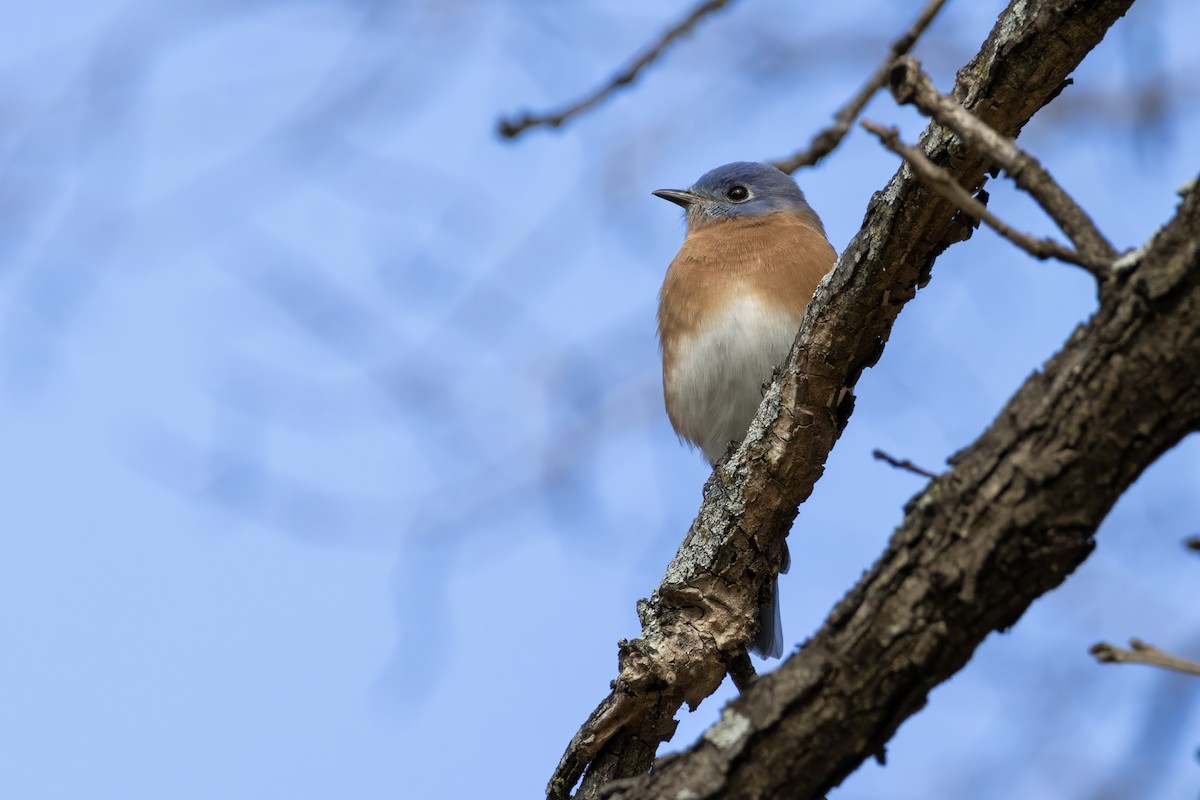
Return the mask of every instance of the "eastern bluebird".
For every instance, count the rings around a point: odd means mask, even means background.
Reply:
[[[686,210],[687,234],[663,281],[658,312],[658,330],[663,360],[663,384],[667,415],[680,438],[699,449],[714,466],[731,443],[743,439],[761,402],[763,385],[771,380],[773,369],[786,358],[817,285],[837,259],[820,220],[793,179],[770,164],[737,161],[705,173],[689,190],[658,190],[652,194],[682,206]],[[750,649],[766,658],[783,654],[777,578],[770,599],[760,611],[758,635]],[[781,573],[789,568],[786,551]]]

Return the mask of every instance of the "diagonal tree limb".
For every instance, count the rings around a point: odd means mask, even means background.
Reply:
[[[681,20],[666,31],[649,47],[611,77],[609,81],[582,98],[557,110],[540,114],[524,113],[518,118],[502,118],[498,124],[498,132],[503,138],[514,139],[533,128],[544,126],[558,128],[572,118],[594,107],[621,88],[632,84],[645,69],[656,61],[675,42],[689,33],[701,21],[724,8],[732,0],[705,0],[696,6]]]
[[[832,612],[818,633],[796,654],[726,707],[721,720],[698,743],[619,795],[622,800],[790,797],[811,798],[837,784],[866,758],[880,754],[897,727],[925,704],[929,690],[964,666],[987,634],[1012,626],[1035,599],[1060,584],[1092,551],[1096,529],[1119,497],[1150,464],[1200,426],[1200,264],[1200,188],[1194,182],[1170,223],[1155,235],[1138,270],[1107,294],[1093,318],[1078,328],[1061,351],[1023,384],[982,437],[952,459],[952,469],[907,503],[905,517],[879,560]],[[1153,663],[1191,672],[1200,666],[1156,652]]]
[[[1101,284],[1111,275],[1111,261],[1094,261],[1048,238],[1038,239],[1013,228],[989,210],[985,204],[962,188],[948,171],[930,162],[921,149],[903,143],[896,128],[885,128],[869,120],[862,120],[861,126],[875,135],[887,149],[901,156],[923,182],[970,216],[985,223],[1000,235],[1035,257],[1043,260],[1052,258],[1084,268]]]
[[[820,131],[805,148],[788,157],[771,162],[777,168],[790,174],[803,167],[815,165],[838,146],[853,126],[854,122],[877,92],[887,85],[893,61],[908,53],[945,4],[946,0],[930,0],[907,31],[892,43],[887,57],[871,76],[835,115],[833,124]]]
[[[725,663],[752,639],[757,610],[781,562],[785,539],[800,504],[808,497],[852,408],[852,389],[863,369],[876,362],[899,311],[928,280],[933,262],[946,247],[971,235],[954,206],[901,169],[869,205],[863,227],[821,286],[808,310],[784,373],[772,384],[742,447],[715,470],[699,513],[657,591],[639,606],[643,635],[619,648],[619,673],[603,706],[634,708],[616,732],[585,727],[576,735],[547,787],[550,798],[566,797],[586,769],[576,797],[597,798],[608,781],[646,774],[672,714],[684,703],[694,706],[715,690],[726,672]],[[953,97],[992,127],[1011,138],[1057,92],[1068,75],[1130,5],[1133,0],[1014,0],[1000,17],[978,55],[960,71]],[[929,159],[952,170],[962,186],[982,187],[989,162],[935,125],[923,137]],[[828,786],[857,761],[834,761],[813,775],[816,782]],[[828,652],[814,664],[818,674],[843,670],[840,659]],[[833,728],[808,745],[818,754],[840,738]],[[920,704],[890,707],[891,730]],[[871,746],[882,748],[888,724],[872,732]]]
[[[928,75],[921,70],[919,62],[910,57],[901,57],[893,63],[889,77],[892,94],[899,104],[915,104],[920,111],[950,129],[969,146],[991,157],[1014,181],[1018,187],[1029,193],[1073,243],[1083,258],[1090,264],[1103,264],[1110,267],[1119,255],[1087,214],[1036,159],[1023,151],[1010,139],[1000,134],[949,97],[937,91]]]

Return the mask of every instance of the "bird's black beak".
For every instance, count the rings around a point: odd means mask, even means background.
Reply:
[[[665,189],[653,191],[652,194],[656,196],[681,206],[686,209],[692,205],[703,200],[700,196],[690,191],[684,190],[678,190]]]

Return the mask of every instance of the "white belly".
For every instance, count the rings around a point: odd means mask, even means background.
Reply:
[[[706,321],[695,335],[681,337],[676,344],[674,364],[664,383],[664,391],[680,436],[700,449],[712,464],[723,456],[730,442],[742,440],[761,402],[763,384],[769,382],[774,367],[783,361],[789,351],[802,319],[773,304],[765,303],[752,296],[742,296]]]

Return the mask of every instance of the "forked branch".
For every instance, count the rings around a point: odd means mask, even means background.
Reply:
[[[901,156],[919,178],[927,185],[976,220],[982,221],[1013,244],[1041,260],[1052,258],[1084,268],[1102,283],[1109,275],[1109,268],[1103,263],[1092,262],[1079,253],[1051,239],[1038,239],[1013,228],[989,210],[984,203],[966,191],[948,171],[932,163],[920,148],[903,143],[896,128],[886,128],[868,120],[863,120],[860,125],[875,135],[887,149]]]
[[[893,63],[889,76],[891,91],[898,103],[914,105],[923,113],[952,131],[970,147],[992,159],[1023,190],[1030,194],[1072,242],[1084,260],[1093,265],[1111,265],[1118,254],[1087,214],[1036,159],[1019,148],[1013,140],[999,133],[976,116],[967,111],[952,98],[937,91],[928,75],[921,70],[919,62],[910,57],[901,57]]]

